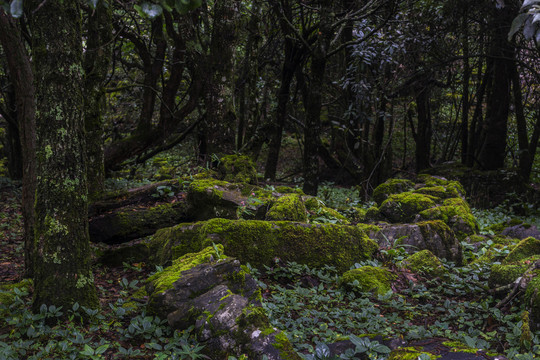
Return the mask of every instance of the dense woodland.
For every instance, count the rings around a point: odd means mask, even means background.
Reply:
[[[193,205],[194,183],[206,175],[258,187],[239,195],[222,183],[212,186],[235,195],[230,220],[294,220],[260,215],[260,209],[280,202],[263,191],[301,194],[302,222],[313,224],[352,224],[383,221],[384,205],[372,193],[387,180],[398,177],[413,180],[404,192],[436,185],[451,188],[456,198],[465,199],[463,187],[416,176],[428,173],[463,182],[470,205],[458,205],[475,220],[470,235],[495,236],[508,225],[539,223],[540,184],[540,0],[375,0],[301,1],[279,0],[83,0],[78,1],[0,0],[0,174],[3,263],[1,284],[33,279],[27,290],[17,290],[15,306],[0,308],[0,314],[20,320],[0,324],[0,356],[46,358],[34,330],[37,322],[57,336],[50,357],[80,358],[200,358],[202,348],[189,331],[164,330],[157,316],[152,326],[164,335],[113,333],[114,326],[99,329],[105,335],[85,342],[76,337],[64,346],[51,319],[79,319],[80,336],[101,321],[99,307],[122,317],[121,305],[152,270],[150,260],[126,261],[110,273],[95,260],[96,249],[150,236],[159,228],[229,216],[215,211],[215,199],[197,198],[214,206],[212,217]],[[463,318],[481,331],[453,337],[444,331],[409,337],[406,341],[438,337],[461,340],[470,348],[487,349],[528,360],[540,352],[538,332],[523,337],[525,320],[508,300],[489,296],[483,306],[493,312],[481,319]],[[412,299],[445,298],[444,307],[473,302],[483,286],[468,285],[488,274],[486,268],[468,268],[445,280],[453,290],[441,296],[429,276],[401,272],[394,288]],[[336,309],[345,303],[334,294],[332,278],[340,276],[329,262],[323,270],[312,269],[313,263],[282,265],[251,270],[265,292],[287,294],[283,280],[300,276],[299,284],[316,284]],[[287,331],[295,350],[321,360],[339,326],[322,329],[325,319],[301,330],[283,324],[277,309],[285,305],[274,299],[273,306],[265,305],[274,327]],[[388,347],[356,338],[351,324],[339,335],[350,335],[361,358],[385,359]],[[396,272],[405,257],[405,249],[392,247],[360,264],[374,266],[383,264]],[[499,242],[487,237],[471,246],[459,235],[465,261],[474,262]],[[380,292],[381,309],[425,313],[425,324],[437,321],[428,308],[415,307],[398,299],[390,307]],[[252,178],[227,177],[245,165],[226,163],[233,156],[255,166]],[[113,227],[125,206],[137,213],[123,229]],[[154,208],[168,203],[175,211],[159,212],[159,222],[149,218]],[[374,325],[362,333],[404,337]],[[21,331],[18,355],[13,355],[13,334]],[[502,339],[494,323],[516,336]],[[357,311],[369,304],[349,299]],[[406,282],[423,285],[424,296]],[[311,195],[323,205],[307,206]],[[516,243],[497,249],[508,254]],[[24,341],[34,341],[23,356]],[[306,289],[283,296],[295,298]],[[283,184],[295,190],[276,191]],[[314,332],[318,338],[305,338],[306,332]],[[396,326],[411,326],[394,318]],[[302,312],[293,306],[293,318]],[[214,243],[215,257],[222,258]],[[418,359],[432,358],[419,352]],[[138,321],[146,321],[144,310]]]

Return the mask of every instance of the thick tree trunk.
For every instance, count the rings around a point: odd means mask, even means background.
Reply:
[[[23,172],[22,193],[22,211],[24,222],[25,266],[25,276],[32,276],[34,267],[33,258],[33,249],[34,237],[33,233],[34,223],[35,177],[35,156],[36,144],[35,121],[35,93],[32,68],[19,30],[13,19],[0,9],[0,42],[5,50],[11,80],[15,89],[17,116],[20,141],[22,145]]]
[[[416,171],[419,172],[430,167],[430,161],[431,139],[432,132],[430,106],[429,85],[427,85],[418,91],[416,95],[418,122],[417,128],[416,151]]]
[[[233,64],[240,14],[238,10],[240,4],[238,0],[224,0],[214,3],[212,37],[210,44],[209,52],[201,65],[203,75],[205,79],[204,100],[206,111],[206,117],[200,129],[201,133],[201,155],[224,154],[231,153],[235,150],[236,122],[236,117],[233,106],[234,89]]]
[[[327,59],[331,36],[333,35],[330,22],[331,11],[330,10],[331,1],[327,0],[320,0],[320,17],[321,17],[318,36],[313,49],[310,71],[310,80],[305,103],[306,119],[304,133],[304,157],[303,161],[304,173],[304,182],[303,191],[309,195],[316,195],[318,190],[319,182],[319,150],[321,126],[322,93],[323,91]]]
[[[98,199],[103,192],[105,180],[103,130],[103,116],[105,101],[103,86],[109,67],[111,58],[112,18],[112,7],[99,2],[96,9],[88,15],[87,46],[84,61],[85,78],[84,89],[84,110],[88,164],[88,191],[90,200]]]
[[[492,76],[492,85],[487,95],[486,108],[485,139],[479,155],[479,161],[482,167],[487,170],[494,170],[503,168],[506,155],[506,143],[510,102],[510,93],[511,73],[510,69],[514,58],[514,50],[512,45],[508,42],[507,37],[511,23],[514,17],[514,11],[508,7],[500,9],[495,9],[495,5],[493,10],[491,48],[490,55],[493,65],[491,76]]]
[[[30,2],[32,10],[31,27],[33,38],[33,61],[36,89],[36,103],[37,161],[36,172],[37,180],[35,209],[35,259],[33,308],[37,312],[42,304],[61,306],[68,309],[76,302],[87,307],[94,308],[99,307],[89,255],[87,179],[82,90],[83,84],[81,16],[78,1],[63,2],[34,0]]]
[[[469,83],[470,77],[469,52],[468,25],[468,2],[464,1],[464,12],[462,17],[463,55],[464,60],[463,69],[463,84],[462,107],[461,132],[461,160],[462,164],[466,164],[469,157],[468,140],[469,136],[468,131],[469,133]]]

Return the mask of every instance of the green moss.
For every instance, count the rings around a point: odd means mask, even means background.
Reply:
[[[340,224],[349,224],[349,220],[344,216],[334,209],[327,207],[318,199],[314,197],[309,197],[305,202],[305,206],[307,210],[311,215],[311,219],[323,218],[326,222],[330,222]],[[318,222],[323,222],[322,220]]]
[[[284,360],[300,360],[302,359],[296,352],[290,343],[287,337],[284,332],[280,332],[275,335],[275,340],[274,347],[278,349],[280,353],[281,358]]]
[[[422,250],[411,255],[405,259],[402,263],[403,266],[410,270],[414,272],[421,273],[432,276],[439,276],[443,275],[446,271],[442,263],[431,251],[427,250]]]
[[[379,205],[391,195],[396,194],[414,189],[414,184],[412,181],[405,179],[390,179],[376,187],[374,191],[372,196],[374,201]]]
[[[451,198],[444,200],[443,205],[424,210],[419,213],[422,218],[428,220],[441,220],[451,227],[460,240],[462,240],[468,236],[476,233],[480,230],[478,224],[467,203],[462,198]]]
[[[316,267],[321,267],[327,265],[334,266],[344,271],[359,261],[369,259],[379,246],[359,227],[333,224],[306,224],[294,222],[280,221],[239,220],[213,219],[209,221],[186,225],[185,232],[182,225],[162,230],[155,235],[153,248],[159,250],[159,244],[163,244],[165,248],[158,257],[162,259],[171,258],[173,251],[175,256],[199,250],[214,243],[220,243],[224,245],[228,255],[235,257],[243,263],[249,263],[254,266],[271,265],[276,257],[286,261],[293,261]]]
[[[430,186],[421,188],[414,191],[416,193],[424,194],[426,195],[430,195],[439,199],[445,199],[459,196],[459,194],[455,187],[445,187],[440,185],[438,186]]]
[[[379,295],[383,295],[391,290],[391,283],[396,277],[388,269],[370,266],[363,266],[363,267],[345,272],[339,280],[340,285],[354,290],[358,290],[362,292],[372,292]]]
[[[162,271],[153,275],[147,279],[147,283],[151,283],[153,286],[153,293],[161,293],[168,289],[172,288],[173,283],[181,277],[181,273],[194,267],[200,264],[205,263],[218,258],[218,256],[213,246],[210,246],[197,253],[188,253],[174,260],[171,266],[166,268]],[[223,254],[223,246],[218,244],[217,247],[221,254]]]
[[[540,327],[540,271],[536,269],[533,273],[533,278],[528,282],[525,292],[523,303],[528,304],[530,308],[530,318],[531,322],[530,326],[537,331]]]
[[[223,195],[223,190],[228,187],[229,183],[224,181],[217,180],[210,178],[205,178],[201,179],[195,180],[189,185],[188,192],[193,193],[201,193],[203,192],[215,199],[220,199]]]
[[[466,193],[462,185],[458,181],[450,180],[425,174],[422,174],[417,177],[417,182],[423,183],[428,187],[438,186],[442,186],[448,189],[452,188],[451,192],[456,191],[460,197],[465,197]]]
[[[266,220],[282,220],[303,222],[307,222],[307,211],[303,201],[300,195],[294,194],[289,194],[281,197],[277,199],[271,207],[266,214]]]
[[[533,342],[529,321],[529,312],[527,311],[523,311],[521,316],[522,324],[521,328],[520,345],[520,350],[523,352],[529,351],[531,349],[532,345],[532,340]]]
[[[540,240],[536,239],[532,237],[530,237],[520,241],[504,260],[503,263],[506,264],[512,263],[523,259],[528,258],[534,255],[540,255]]]
[[[434,207],[436,198],[426,195],[410,192],[403,192],[403,193],[391,195],[382,203],[379,209],[379,212],[388,218],[391,222],[408,222],[413,221],[417,214],[424,210]]]
[[[489,279],[488,284],[490,288],[494,288],[512,283],[524,273],[533,263],[540,259],[540,255],[536,255],[534,256],[520,260],[510,264],[495,264],[491,267],[491,271]]]
[[[243,155],[238,155],[228,155],[221,158],[218,167],[222,178],[226,181],[244,183],[255,183],[257,180],[257,172],[254,164],[250,157]]]
[[[405,348],[401,348],[393,350],[389,355],[388,360],[417,360],[420,356],[424,354],[428,355],[431,360],[439,358],[440,356],[425,352],[420,351],[412,347],[407,347]]]
[[[450,352],[475,353],[479,350],[475,348],[471,348],[464,344],[458,341],[446,341],[441,344],[449,348],[450,348]]]
[[[15,297],[14,289],[27,290],[33,285],[32,279],[23,279],[22,281],[15,283],[4,284],[0,284],[0,303],[6,306],[10,305]]]

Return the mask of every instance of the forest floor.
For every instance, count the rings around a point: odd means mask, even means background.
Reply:
[[[266,309],[275,327],[286,331],[296,349],[301,353],[308,354],[334,347],[344,339],[363,334],[382,334],[384,338],[363,338],[362,346],[369,359],[384,359],[385,348],[379,346],[377,339],[389,346],[399,344],[424,347],[434,354],[444,355],[457,350],[478,351],[478,359],[492,359],[494,352],[505,353],[510,359],[533,359],[540,354],[540,332],[533,333],[530,342],[523,342],[522,306],[515,301],[499,309],[495,306],[500,300],[486,293],[489,265],[456,267],[453,263],[444,263],[448,273],[438,279],[411,273],[398,266],[407,255],[403,248],[382,249],[376,257],[358,266],[370,265],[387,267],[396,275],[391,294],[375,296],[342,291],[338,285],[339,274],[332,268],[314,269],[295,263],[280,263],[253,273],[262,288]],[[3,314],[0,303],[0,315],[5,317],[0,323],[0,359],[25,358],[38,360],[59,358],[90,359],[202,359],[201,348],[189,332],[172,332],[164,321],[147,315],[143,304],[131,312],[122,307],[130,300],[130,296],[155,269],[144,263],[125,263],[121,266],[112,268],[96,264],[94,274],[102,311],[96,312],[83,308],[92,320],[84,322],[78,320],[81,309],[62,309],[70,314],[69,321],[61,320],[59,309],[43,309],[41,316],[29,313],[31,288],[18,294],[18,303]],[[24,250],[22,242],[22,218],[20,206],[20,190],[16,185],[0,188],[0,283],[13,283],[21,280],[24,272]],[[509,214],[500,214],[495,211],[479,211],[475,213],[483,227],[508,218]],[[325,187],[322,197],[328,205],[342,198],[350,201],[350,195],[337,188]],[[482,255],[493,245],[488,242],[483,248],[464,248],[464,257],[469,261]],[[51,326],[45,325],[44,319],[59,316],[58,324]],[[503,255],[509,252],[505,249],[497,249]]]

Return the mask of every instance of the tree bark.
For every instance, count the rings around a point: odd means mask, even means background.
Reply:
[[[112,51],[111,43],[112,37],[112,8],[100,1],[94,11],[88,15],[87,46],[84,61],[85,78],[84,87],[84,114],[85,122],[88,164],[88,191],[90,201],[98,199],[103,192],[105,179],[103,125],[103,116],[105,101],[103,86],[110,66]]]
[[[319,0],[320,8],[320,17],[319,32],[314,47],[311,60],[310,75],[310,81],[305,103],[306,119],[306,125],[304,131],[304,156],[303,160],[304,174],[304,182],[303,191],[309,195],[316,195],[318,190],[319,180],[319,156],[318,149],[320,142],[321,123],[322,95],[328,52],[332,35],[330,6],[332,2],[328,0]]]
[[[0,42],[5,50],[11,80],[15,89],[17,116],[20,140],[22,147],[23,169],[22,194],[22,211],[24,222],[25,276],[32,277],[34,268],[33,255],[34,202],[35,198],[35,152],[36,148],[35,115],[36,108],[35,97],[34,78],[29,58],[19,30],[14,20],[0,8]]]
[[[485,128],[484,134],[485,138],[479,156],[479,161],[482,167],[486,170],[495,170],[503,168],[506,155],[508,120],[510,104],[510,93],[511,73],[510,69],[514,56],[514,47],[508,42],[507,37],[515,12],[507,7],[500,9],[493,9],[493,13],[491,25],[492,31],[490,57],[493,62],[492,81],[492,86],[487,94]]]
[[[83,97],[82,37],[79,2],[70,0],[65,2],[33,0],[29,3],[32,10],[31,27],[33,38],[33,61],[35,80],[37,114],[36,118],[37,148],[36,174],[37,180],[35,208],[35,260],[33,309],[37,312],[42,304],[69,307],[75,302],[90,308],[99,307],[89,255],[88,209],[85,136],[84,132]]]

